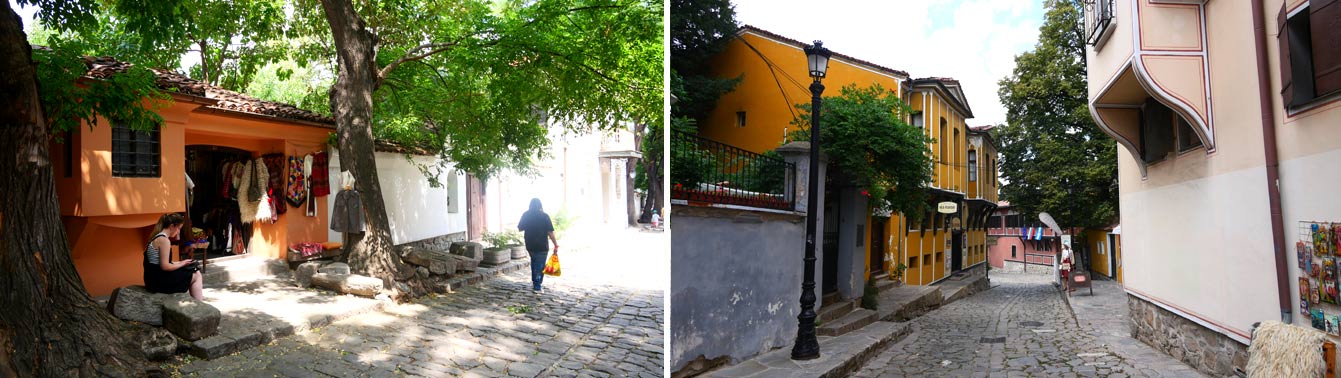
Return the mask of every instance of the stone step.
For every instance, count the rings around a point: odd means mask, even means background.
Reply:
[[[839,318],[849,313],[855,307],[853,301],[842,301],[844,302],[834,303],[821,307],[817,315],[817,320],[822,323],[827,323]]]
[[[204,269],[204,286],[209,287],[220,287],[231,283],[270,278],[276,275],[288,272],[287,265],[281,261],[249,256],[247,257],[237,258],[216,262],[209,262]]]
[[[869,309],[859,308],[831,322],[823,322],[818,329],[818,334],[824,336],[839,336],[866,326],[877,320],[877,312]]]
[[[876,281],[875,285],[878,292],[882,293],[894,288],[901,286],[900,282],[888,279],[889,278],[881,278]]]
[[[833,292],[831,293],[825,294],[821,296],[821,307],[830,305],[837,302],[841,300],[841,298],[838,292]],[[816,288],[817,291],[820,288]]]

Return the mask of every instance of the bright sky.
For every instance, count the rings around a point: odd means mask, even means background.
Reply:
[[[788,0],[734,0],[737,21],[804,42],[820,40],[831,50],[888,67],[906,71],[914,78],[935,76],[957,78],[961,83],[976,117],[967,121],[970,126],[1004,123],[1005,115],[997,94],[999,80],[1009,75],[1014,67],[1014,55],[1033,49],[1044,14],[1042,0],[847,0],[823,2]]]

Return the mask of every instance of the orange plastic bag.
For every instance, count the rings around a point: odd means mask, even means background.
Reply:
[[[548,260],[545,265],[543,272],[545,275],[554,276],[560,276],[561,272],[559,259],[556,252],[551,254]]]

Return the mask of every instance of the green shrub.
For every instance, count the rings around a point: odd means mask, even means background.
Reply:
[[[861,301],[861,307],[867,309],[875,311],[878,307],[878,290],[876,287],[876,279],[873,275],[866,283]]]

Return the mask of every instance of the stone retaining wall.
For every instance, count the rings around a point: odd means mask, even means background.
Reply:
[[[1128,294],[1127,299],[1130,310],[1130,318],[1132,337],[1189,365],[1204,373],[1214,376],[1235,376],[1234,368],[1245,369],[1248,358],[1247,346],[1226,336],[1169,311],[1155,304]]]
[[[466,232],[458,232],[412,242],[396,246],[399,247],[404,247],[406,246],[438,251],[445,251],[449,250],[452,243],[460,241],[466,241]]]

